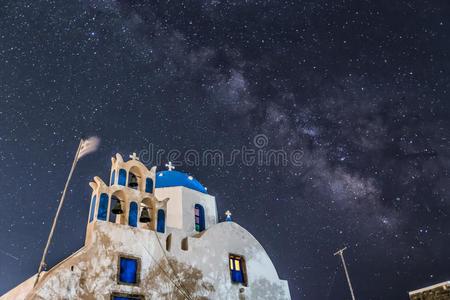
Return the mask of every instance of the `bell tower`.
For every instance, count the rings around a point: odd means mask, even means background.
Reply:
[[[120,154],[116,153],[115,157],[111,158],[112,164],[109,184],[106,184],[103,180],[98,177],[94,177],[94,181],[89,183],[92,189],[90,210],[86,234],[85,245],[90,244],[97,222],[108,222],[113,224],[165,232],[165,217],[167,214],[167,204],[168,198],[161,200],[155,197],[156,166],[148,170],[145,165],[141,163],[135,153],[129,157],[131,159],[125,162]]]

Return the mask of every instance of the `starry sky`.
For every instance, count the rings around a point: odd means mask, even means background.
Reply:
[[[180,151],[218,149],[226,155],[243,147],[265,150],[301,151],[301,164],[245,164],[240,160],[228,165],[201,164],[192,166],[172,158],[178,170],[193,175],[216,197],[220,219],[224,220],[227,208],[232,212],[234,221],[242,225],[260,241],[273,261],[281,278],[288,280],[292,299],[351,299],[339,258],[332,255],[337,249],[347,246],[345,256],[357,299],[407,299],[407,291],[450,279],[450,175],[450,117],[449,90],[450,4],[447,0],[351,1],[299,0],[295,1],[225,1],[217,0],[187,1],[91,0],[56,1],[32,0],[0,0],[0,279],[0,295],[36,273],[58,203],[80,138],[94,135],[101,138],[100,150],[81,159],[71,182],[47,260],[50,267],[83,246],[91,193],[88,183],[96,175],[108,181],[111,156],[118,152],[127,158],[132,152],[143,153],[149,148]],[[162,169],[170,158],[163,156],[162,161],[148,160],[147,165]],[[263,148],[255,148],[255,136],[265,137]]]

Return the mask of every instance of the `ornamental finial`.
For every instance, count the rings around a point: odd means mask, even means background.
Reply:
[[[226,217],[227,215],[226,221],[232,221],[231,215],[232,215],[230,211],[228,209],[225,213]]]
[[[136,156],[136,153],[131,154],[133,155],[129,155],[129,156],[131,159],[139,161],[139,157]]]
[[[171,171],[176,168],[175,167],[170,161],[168,162],[170,163],[164,165],[168,168],[168,171]]]

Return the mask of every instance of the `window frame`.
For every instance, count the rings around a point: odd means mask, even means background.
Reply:
[[[206,230],[205,210],[202,204],[196,203],[194,206],[194,230],[199,233],[200,233]],[[197,217],[196,211],[198,210],[199,214]],[[198,224],[197,222],[197,218],[198,216]],[[197,228],[198,225],[198,230]]]
[[[141,258],[133,256],[127,254],[119,253],[117,263],[117,283],[121,285],[138,286],[139,286],[140,282],[141,261]],[[136,283],[129,283],[121,281],[120,280],[120,272],[121,268],[120,264],[121,262],[121,258],[132,260],[135,260],[137,265],[136,268]]]
[[[229,253],[227,263],[230,274],[230,279],[232,283],[233,284],[238,285],[242,285],[246,287],[248,286],[248,278],[246,264],[246,260],[245,256],[232,253]],[[237,282],[233,280],[232,269],[231,270],[230,260],[239,260],[240,264],[240,270],[242,274],[243,282]],[[241,259],[236,259],[235,257],[239,257]],[[234,263],[233,266],[234,268]]]
[[[145,296],[136,294],[129,294],[117,292],[113,292],[110,296],[110,300],[114,300],[114,297],[134,298],[142,300],[145,300]]]

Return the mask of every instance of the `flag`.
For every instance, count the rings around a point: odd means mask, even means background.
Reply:
[[[100,143],[100,139],[99,138],[94,136],[95,137],[91,137],[86,140],[83,141],[79,152],[78,159],[92,152],[96,151]]]

